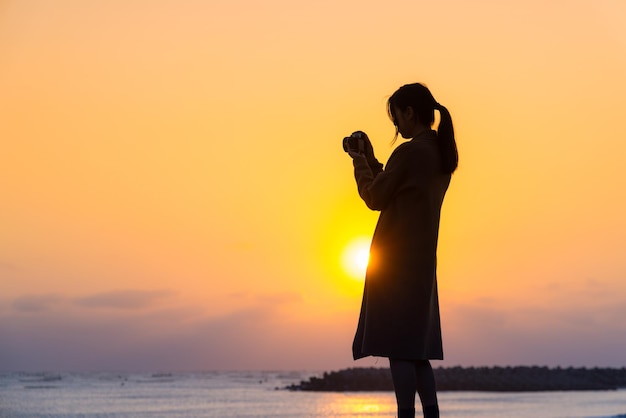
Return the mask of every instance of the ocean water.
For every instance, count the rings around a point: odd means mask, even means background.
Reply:
[[[279,389],[308,378],[314,373],[289,372],[207,372],[200,373],[115,374],[111,373],[60,374],[48,373],[31,374],[17,373],[0,373],[0,417],[33,418],[136,418],[159,417],[177,418],[240,417],[320,417],[395,417],[395,401],[392,392],[344,393],[295,392]],[[442,417],[485,418],[505,417],[526,418],[626,418],[626,390],[612,391],[499,393],[479,392],[441,392],[439,396]]]

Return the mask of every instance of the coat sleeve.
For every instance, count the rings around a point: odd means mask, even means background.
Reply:
[[[359,194],[369,208],[373,210],[383,210],[391,201],[402,182],[406,172],[407,155],[399,149],[392,156],[384,170],[380,167],[372,167],[365,157],[357,157],[353,159],[356,180]]]
[[[375,178],[377,174],[378,174],[383,171],[383,164],[378,161],[374,156],[370,159],[369,157],[367,161],[370,168]]]

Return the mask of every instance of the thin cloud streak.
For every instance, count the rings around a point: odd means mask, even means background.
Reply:
[[[89,308],[105,308],[131,310],[142,309],[148,308],[173,295],[175,292],[168,290],[145,291],[137,290],[120,290],[118,291],[103,292],[80,298],[73,300],[77,305]]]
[[[25,295],[14,299],[11,305],[13,309],[18,312],[28,312],[26,313],[44,312],[51,309],[60,302],[61,302],[65,299],[57,294],[44,294],[40,295]]]

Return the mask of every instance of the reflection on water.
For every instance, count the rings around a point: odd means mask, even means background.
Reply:
[[[394,418],[396,413],[395,398],[392,392],[365,392],[331,393],[276,390],[311,377],[305,373],[262,372],[214,372],[208,373],[158,374],[18,374],[0,374],[0,417],[25,418],[76,418],[85,416],[115,418],[308,418],[342,417],[361,418]],[[482,392],[444,392],[439,394],[441,416],[447,418],[500,418],[505,417],[528,418],[626,418],[626,390],[612,391],[498,393]]]
[[[321,395],[317,401],[316,416],[322,417],[341,416],[360,418],[371,417],[394,417],[396,412],[395,398],[392,393],[329,393]]]

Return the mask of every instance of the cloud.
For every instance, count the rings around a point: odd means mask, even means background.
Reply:
[[[358,314],[356,310],[333,310],[319,306],[296,293],[230,294],[240,307],[219,316],[208,316],[201,305],[182,305],[178,299],[167,300],[173,291],[144,292],[118,291],[97,294],[81,298],[82,304],[54,294],[19,298],[23,314],[0,316],[0,369],[33,371],[42,370],[208,370],[225,369],[324,370],[354,366],[370,365],[369,361],[352,362],[350,348]],[[581,303],[564,293],[570,304],[546,303],[546,299],[512,303],[508,300],[484,299],[448,301],[443,307],[443,333],[446,361],[435,365],[508,365],[533,364],[553,366],[623,366],[623,352],[626,324],[621,320],[626,314],[626,305],[618,299]],[[379,359],[373,365],[386,366],[385,361]]]
[[[48,312],[55,309],[60,310],[66,309],[73,305],[74,307],[92,309],[101,309],[136,310],[159,306],[160,302],[176,293],[171,290],[142,291],[138,290],[119,290],[114,291],[98,293],[72,299],[62,295],[53,293],[39,294],[26,294],[9,301],[8,304],[14,312],[21,313],[35,313]]]
[[[342,315],[320,312],[313,315],[302,314],[298,294],[277,294],[250,296],[255,301],[244,308],[219,316],[198,315],[199,310],[192,306],[175,307],[166,309],[104,311],[90,307],[76,311],[76,305],[65,305],[65,308],[39,315],[15,315],[0,317],[0,334],[4,337],[0,343],[0,370],[32,371],[43,370],[137,370],[141,371],[164,370],[271,369],[298,369],[321,370],[351,364],[350,351],[353,330],[356,320],[355,313]]]
[[[162,300],[174,294],[174,292],[169,290],[143,291],[137,290],[119,290],[117,291],[103,292],[84,297],[78,298],[74,300],[75,304],[83,307],[92,308],[107,308],[128,310],[143,309],[153,306]]]
[[[447,362],[451,364],[494,365],[542,364],[554,366],[623,366],[622,348],[626,342],[626,323],[620,319],[626,316],[626,304],[613,301],[582,301],[577,304],[575,299],[569,298],[570,305],[558,304],[551,305],[529,301],[525,304],[487,303],[476,301],[468,301],[450,306],[444,313],[443,335]]]
[[[49,310],[63,300],[62,296],[55,294],[44,294],[42,295],[24,295],[12,301],[12,308],[16,311],[25,313],[44,312]]]

